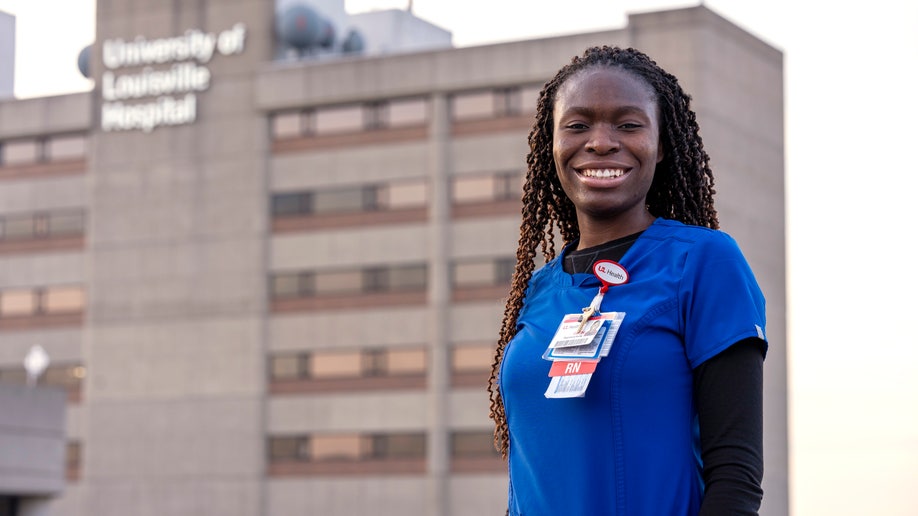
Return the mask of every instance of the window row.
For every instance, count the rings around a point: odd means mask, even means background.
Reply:
[[[65,286],[22,288],[12,288],[0,290],[0,317],[10,317],[81,313],[85,304],[85,294],[83,286],[73,285]]]
[[[327,106],[275,113],[271,118],[272,135],[275,139],[292,138],[306,136],[318,136],[390,128],[412,127],[426,125],[428,118],[428,102],[426,98],[405,98],[335,106]]]
[[[457,122],[531,114],[535,113],[541,85],[527,85],[456,93],[450,97],[451,119]]]
[[[424,207],[430,202],[427,181],[422,179],[389,183],[280,193],[273,194],[271,199],[272,215],[276,217],[379,211]],[[465,175],[452,178],[450,186],[451,202],[458,204],[517,200],[521,197],[524,177],[521,173],[514,171],[484,174]]]
[[[69,364],[64,365],[58,364],[51,364],[38,379],[38,384],[52,386],[61,387],[68,390],[77,390],[79,389],[86,374],[85,366]],[[13,385],[27,385],[27,374],[24,367],[20,366],[18,367],[0,368],[0,384]]]
[[[273,194],[271,203],[273,216],[307,215],[352,212],[364,212],[422,207],[426,205],[428,197],[426,180],[416,180],[377,185],[370,185],[314,191]]]
[[[428,97],[412,97],[406,98],[310,108],[278,112],[271,115],[271,130],[273,139],[294,138],[308,136],[321,136],[393,128],[426,126],[430,117]],[[524,85],[453,93],[450,97],[450,115],[452,120],[458,122],[534,114],[541,85]]]
[[[422,264],[376,267],[364,269],[314,272],[308,271],[277,273],[271,276],[271,291],[273,299],[308,297],[329,295],[394,292],[399,291],[416,291],[426,289],[427,279],[427,266]]]
[[[423,459],[426,455],[426,435],[422,433],[365,434],[361,433],[336,433],[269,437],[268,442],[268,454],[270,462],[351,462],[397,460],[402,459]],[[450,453],[453,458],[495,458],[499,456],[493,445],[493,439],[491,431],[466,431],[450,433]]]
[[[347,270],[279,272],[271,275],[271,294],[273,299],[312,297],[327,295],[341,295],[424,290],[427,286],[427,266],[423,264],[386,266]],[[515,258],[503,257],[488,257],[484,258],[458,260],[451,265],[451,285],[456,289],[509,285],[515,266]]]
[[[424,375],[427,370],[427,349],[423,347],[409,348],[377,348],[354,350],[317,350],[305,352],[276,354],[269,358],[269,376],[272,381],[315,379],[365,378],[399,376],[415,376]],[[485,372],[490,370],[494,353],[492,344],[466,344],[455,346],[451,349],[451,372],[456,373]]]
[[[85,230],[85,215],[83,209],[65,210],[48,212],[6,215],[0,216],[0,241],[40,239],[68,236],[76,236],[83,235]]]
[[[36,138],[14,139],[0,141],[0,166],[22,165],[84,158],[87,152],[87,136],[83,134],[65,134]]]

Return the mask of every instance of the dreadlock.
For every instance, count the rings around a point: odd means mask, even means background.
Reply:
[[[579,238],[579,228],[573,203],[563,191],[555,169],[553,154],[553,114],[555,98],[559,89],[570,77],[588,68],[599,66],[623,69],[643,79],[653,90],[659,113],[663,159],[656,166],[653,181],[647,196],[647,208],[652,215],[715,229],[719,226],[713,202],[713,177],[700,135],[695,113],[690,108],[690,96],[683,91],[676,78],[662,69],[646,55],[635,49],[604,46],[588,48],[581,56],[576,56],[543,86],[539,96],[535,121],[528,137],[530,151],[526,158],[528,169],[522,197],[523,207],[516,266],[505,310],[489,382],[490,416],[496,424],[494,442],[502,457],[506,458],[509,450],[509,432],[503,403],[498,386],[498,373],[506,345],[515,336],[518,317],[523,304],[525,292],[535,267],[535,258],[539,247],[545,260],[549,261],[555,257],[554,228],[559,231],[565,245]]]

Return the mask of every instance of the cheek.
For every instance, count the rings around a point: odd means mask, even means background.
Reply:
[[[553,143],[552,152],[556,167],[560,169],[560,165],[571,155],[572,144],[563,138],[554,138]]]

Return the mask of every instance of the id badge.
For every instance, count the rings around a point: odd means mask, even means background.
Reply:
[[[625,315],[623,312],[609,312],[591,317],[589,323],[584,325],[583,333],[577,333],[576,328],[581,324],[578,320],[578,314],[570,314],[565,316],[554,337],[542,357],[553,362],[549,375],[551,379],[548,387],[544,394],[546,398],[575,398],[584,396],[594,372],[600,360],[610,352],[613,343]],[[569,327],[573,322],[574,328]]]

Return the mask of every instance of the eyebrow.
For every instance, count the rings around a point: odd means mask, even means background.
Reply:
[[[621,106],[615,109],[615,114],[635,114],[647,116],[647,112],[641,107],[633,105],[624,105],[626,106]],[[591,115],[596,111],[594,108],[586,106],[571,106],[562,113],[565,114],[572,114]]]

